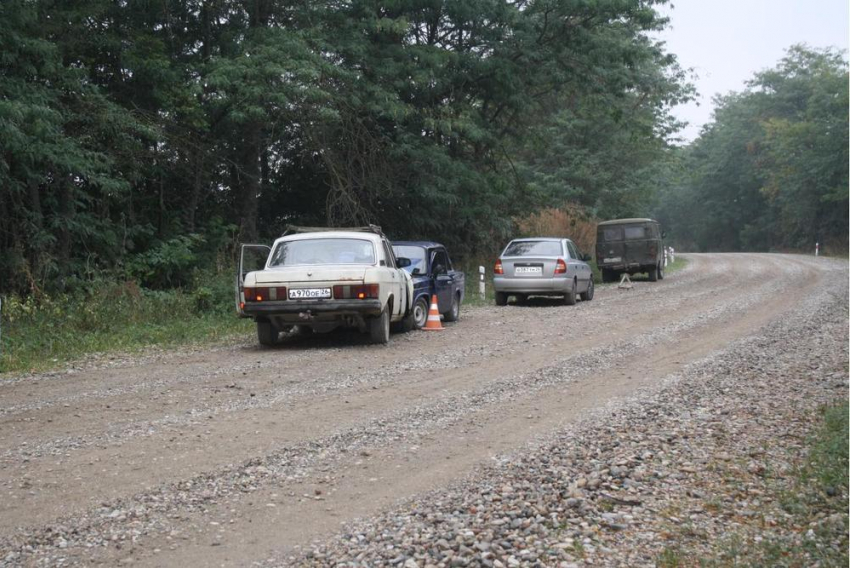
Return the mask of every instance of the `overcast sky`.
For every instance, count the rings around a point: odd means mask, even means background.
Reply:
[[[711,100],[715,94],[743,90],[745,82],[756,72],[776,65],[788,47],[796,43],[805,43],[813,47],[834,46],[844,50],[848,49],[848,0],[674,0],[673,7],[667,6],[661,10],[671,18],[670,28],[661,34],[659,38],[667,43],[668,51],[677,55],[683,68],[693,68],[698,77],[695,81],[699,94],[695,102],[674,109],[674,113],[679,119],[688,121],[690,125],[680,134],[687,142],[696,138],[703,124],[710,121],[713,106]]]

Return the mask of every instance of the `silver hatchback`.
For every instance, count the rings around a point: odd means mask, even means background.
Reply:
[[[592,301],[594,290],[592,270],[586,261],[590,260],[589,255],[581,255],[572,240],[553,238],[525,238],[512,240],[506,247],[495,264],[494,275],[495,303],[500,306],[506,306],[509,296],[514,296],[519,303],[531,296],[561,296],[567,306],[575,304],[577,295],[584,301]]]

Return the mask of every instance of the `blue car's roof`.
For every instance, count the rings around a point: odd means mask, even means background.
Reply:
[[[445,248],[442,244],[430,241],[393,241],[392,244],[394,246],[418,246],[428,248],[440,247]]]

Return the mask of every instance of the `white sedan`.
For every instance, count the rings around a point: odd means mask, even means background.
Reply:
[[[297,325],[318,332],[326,332],[340,326],[353,327],[369,334],[373,343],[388,343],[391,323],[408,323],[413,286],[410,275],[402,269],[410,260],[394,257],[390,243],[377,226],[361,228],[340,230],[292,227],[272,245],[243,245],[237,277],[237,308],[240,316],[253,318],[257,324],[258,341],[263,345],[274,345],[278,340],[280,332]],[[265,265],[261,270],[246,271],[246,256],[251,253],[267,254]]]

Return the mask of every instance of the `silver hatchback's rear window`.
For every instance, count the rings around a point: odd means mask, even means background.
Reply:
[[[559,256],[563,255],[561,243],[556,241],[518,241],[510,243],[503,255],[507,257],[514,256]]]

